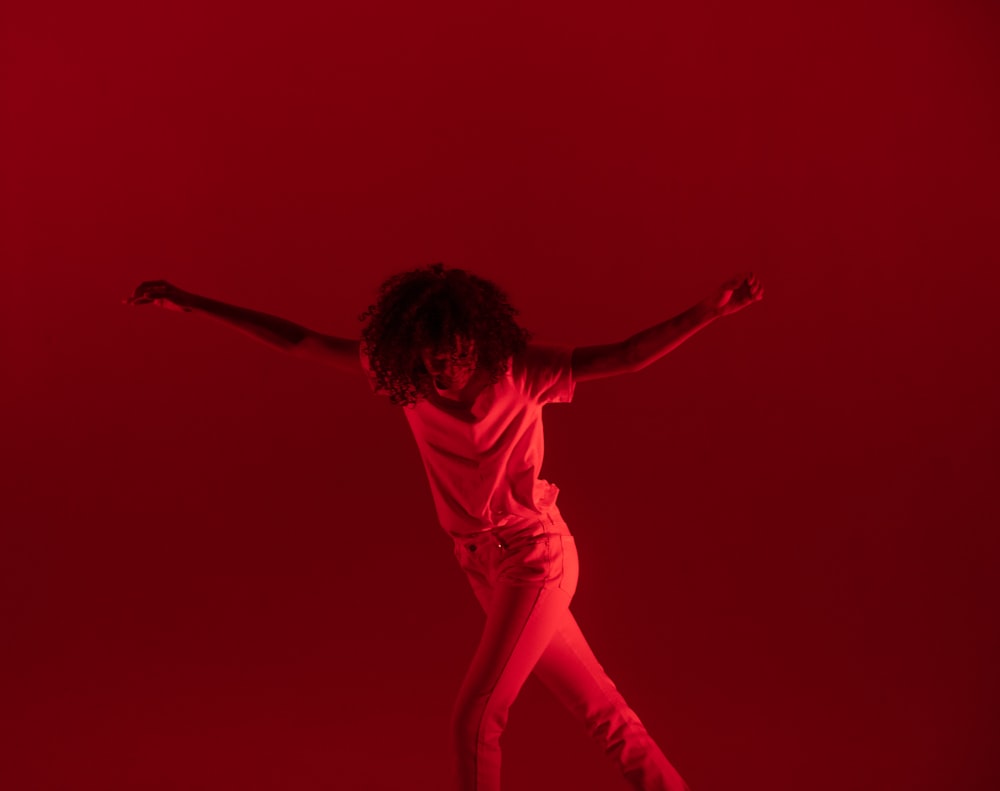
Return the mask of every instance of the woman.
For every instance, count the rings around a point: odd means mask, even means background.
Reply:
[[[531,335],[517,324],[508,298],[495,284],[464,271],[436,264],[393,276],[381,285],[378,298],[359,319],[367,322],[358,341],[324,335],[284,319],[191,294],[163,281],[142,282],[126,302],[205,313],[284,351],[366,375],[373,390],[403,407],[423,460],[440,524],[454,540],[455,554],[487,616],[484,631],[458,695],[452,720],[457,786],[462,791],[498,791],[500,783],[500,739],[510,707],[530,673],[534,673],[584,725],[634,787],[646,791],[678,791],[688,788],[595,659],[569,608],[577,584],[578,565],[574,540],[556,504],[559,488],[539,477],[543,459],[542,406],[571,400],[577,382],[637,371],[666,354],[707,324],[763,298],[763,288],[753,274],[728,281],[715,294],[680,315],[615,344],[575,348],[530,344]]]

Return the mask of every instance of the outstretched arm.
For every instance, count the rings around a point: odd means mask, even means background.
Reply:
[[[222,302],[185,291],[165,281],[147,281],[140,284],[124,302],[132,305],[153,304],[170,310],[203,313],[263,343],[296,356],[316,360],[345,370],[360,371],[359,342],[322,334],[280,317]]]
[[[600,346],[579,347],[574,349],[572,359],[573,377],[577,382],[639,371],[659,359],[718,318],[736,312],[763,298],[763,286],[753,273],[726,282],[713,294],[677,316],[640,332],[619,343]]]

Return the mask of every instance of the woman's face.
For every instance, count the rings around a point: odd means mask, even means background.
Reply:
[[[431,377],[435,388],[439,394],[448,397],[453,397],[462,391],[472,378],[476,369],[477,358],[474,340],[456,336],[453,348],[424,348],[421,353],[423,364]]]

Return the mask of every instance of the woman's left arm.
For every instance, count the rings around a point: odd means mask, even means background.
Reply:
[[[677,316],[640,332],[619,343],[599,346],[578,347],[573,350],[572,361],[573,377],[577,382],[634,372],[644,368],[673,350],[716,319],[736,312],[761,299],[764,293],[763,286],[754,274],[750,273],[727,281],[713,294]]]

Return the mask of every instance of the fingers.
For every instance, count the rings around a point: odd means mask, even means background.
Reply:
[[[168,299],[173,288],[167,281],[159,280],[154,281],[143,281],[136,287],[132,295],[123,300],[123,304],[138,305],[153,303],[158,304],[162,306],[164,300]]]
[[[755,273],[749,272],[733,278],[725,283],[722,287],[724,309],[727,314],[741,310],[749,305],[762,299],[764,292],[763,285]]]
[[[154,294],[165,295],[172,289],[171,285],[165,281],[148,281],[141,284],[137,289],[137,293],[140,291],[145,294]]]
[[[762,299],[764,290],[763,285],[755,273],[750,272],[742,276],[740,284],[740,288],[745,289],[750,301],[758,301]]]

